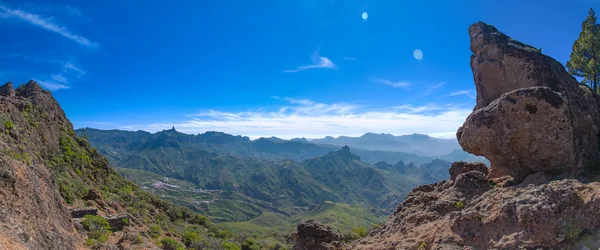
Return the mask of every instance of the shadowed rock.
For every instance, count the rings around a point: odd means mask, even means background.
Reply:
[[[326,225],[322,225],[319,221],[311,220],[306,220],[297,226],[296,242],[292,250],[317,250],[336,249],[342,246],[340,242],[342,238],[341,234],[337,231]]]
[[[466,173],[472,171],[478,171],[482,173],[486,176],[487,176],[489,170],[488,169],[485,165],[485,164],[477,162],[469,162],[460,161],[452,163],[452,164],[449,170],[449,172],[452,181],[455,181],[458,175],[464,173]]]
[[[15,91],[13,86],[11,82],[9,82],[1,86],[0,87],[0,96],[11,97],[15,96]]]

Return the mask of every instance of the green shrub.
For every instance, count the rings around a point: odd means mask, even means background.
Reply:
[[[184,245],[180,242],[172,238],[164,238],[160,241],[163,250],[185,250],[185,249]]]
[[[418,250],[425,250],[427,246],[426,242],[421,242],[419,246],[418,245]]]
[[[12,121],[8,120],[4,122],[4,125],[6,130],[10,130],[12,129],[14,125],[13,125]]]
[[[86,215],[83,219],[82,224],[85,230],[88,231],[88,238],[95,240],[99,242],[106,242],[110,233],[110,226],[108,222],[105,218],[99,216],[91,215]]]
[[[182,240],[183,241],[185,245],[189,247],[193,242],[201,241],[203,239],[195,232],[187,231],[183,233]]]
[[[231,235],[230,231],[226,230],[221,230],[217,233],[216,237],[223,239],[227,238]]]
[[[163,231],[160,226],[155,224],[154,225],[150,225],[148,232],[149,236],[155,239],[161,236]]]
[[[455,202],[455,207],[458,209],[463,209],[465,206],[463,202],[459,201]]]
[[[361,237],[366,237],[367,235],[367,231],[366,227],[355,227],[357,228],[353,228],[352,231]]]
[[[565,233],[565,239],[569,241],[575,242],[578,238],[580,233],[581,233],[581,228],[580,228],[572,223],[569,223],[566,228]]]
[[[135,238],[135,241],[134,239],[133,244],[141,244],[143,243],[143,239],[141,235],[137,235]]]
[[[129,226],[129,221],[130,223],[129,218],[124,218],[121,220],[121,224],[125,226]]]
[[[234,243],[228,242],[224,242],[223,241],[222,246],[225,250],[241,250],[239,246],[235,245]]]
[[[244,250],[260,250],[260,247],[258,246],[253,238],[246,238],[243,242],[241,246],[241,249]]]

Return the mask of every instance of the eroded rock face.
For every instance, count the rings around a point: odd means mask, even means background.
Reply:
[[[15,91],[13,86],[11,82],[9,82],[1,86],[0,87],[0,96],[10,97],[15,96]]]
[[[343,245],[339,242],[343,239],[341,235],[337,230],[332,229],[330,226],[324,225],[317,221],[313,220],[306,220],[297,226],[296,238],[296,242],[292,250],[316,250],[337,249],[341,249]]]
[[[351,249],[417,249],[423,242],[429,249],[465,249],[469,247],[473,249],[519,249],[523,247],[534,248],[572,249],[577,243],[579,233],[594,232],[600,225],[600,217],[595,215],[600,207],[600,182],[585,184],[573,179],[566,179],[539,185],[530,185],[518,188],[490,188],[480,195],[469,195],[471,192],[452,185],[445,181],[430,185],[428,189],[421,189],[411,192],[385,225],[365,238],[355,241]],[[466,181],[478,185],[481,181],[474,178]],[[481,174],[475,171],[459,175],[459,179],[471,173]]]
[[[455,181],[457,176],[460,174],[465,173],[472,171],[478,171],[482,173],[486,176],[487,176],[489,170],[488,169],[485,164],[477,162],[469,162],[459,161],[452,163],[452,164],[449,170],[449,173],[452,181]]]
[[[491,161],[490,177],[494,178],[509,175],[519,181],[531,173],[544,172],[555,175],[567,175],[574,176],[582,172],[585,167],[595,165],[599,158],[598,151],[599,143],[598,134],[600,125],[597,95],[585,86],[579,84],[576,79],[569,75],[561,64],[553,59],[540,53],[537,49],[514,40],[498,31],[492,26],[480,22],[469,27],[472,53],[471,62],[477,93],[477,104],[474,111],[467,119],[457,133],[458,141],[465,151],[485,157]]]

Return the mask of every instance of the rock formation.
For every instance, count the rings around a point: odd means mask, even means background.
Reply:
[[[342,238],[341,234],[337,231],[333,229],[329,226],[323,225],[319,222],[314,220],[306,220],[297,226],[297,232],[293,233],[295,234],[296,242],[292,250],[301,250],[308,249],[315,250],[338,249],[342,249],[342,245],[340,242]]]
[[[107,160],[84,139],[77,137],[69,120],[50,92],[44,90],[33,80],[14,89],[11,83],[0,86],[0,249],[108,249],[135,249],[158,249],[152,238],[143,232],[148,228],[147,221],[156,221],[157,216],[171,224],[172,216],[178,216],[177,221],[184,227],[192,224],[206,227],[210,223],[207,219],[184,208],[175,206],[150,195],[137,186],[116,173],[109,165]],[[131,213],[126,209],[134,204],[143,204],[148,212]],[[96,225],[104,219],[111,228],[111,232],[104,232]],[[91,219],[94,226],[85,227],[79,223]],[[166,210],[179,212],[167,215]],[[96,215],[91,218],[81,218],[87,215]],[[103,195],[110,197],[105,202]],[[125,195],[116,195],[117,191]]]
[[[452,181],[455,181],[459,174],[466,173],[472,171],[478,171],[482,173],[487,176],[489,170],[488,169],[485,165],[485,164],[477,162],[475,163],[459,161],[457,162],[452,163],[451,167],[449,170],[450,177]]]
[[[597,96],[587,86],[579,84],[576,79],[567,73],[563,65],[532,47],[516,41],[501,33],[492,26],[480,22],[471,26],[469,30],[472,51],[471,62],[477,93],[477,104],[474,111],[457,133],[458,141],[465,151],[485,157],[491,162],[490,179],[508,174],[519,181],[531,173],[544,172],[554,175],[576,176],[588,167],[594,166],[599,160],[598,148],[600,147],[599,134],[600,120]]]
[[[0,87],[0,96],[9,97],[15,96],[15,91],[13,86],[11,82],[9,82],[1,86]]]
[[[520,43],[501,33],[492,26],[480,22],[469,27],[472,55],[471,64],[477,90],[477,103],[474,110],[456,134],[464,151],[489,158],[491,165],[490,171],[483,166],[473,163],[455,162],[449,170],[451,180],[417,187],[409,194],[383,226],[370,232],[367,237],[354,241],[348,249],[583,249],[597,249],[600,245],[600,182],[593,182],[599,178],[588,173],[597,173],[599,141],[599,120],[598,96],[567,73],[561,64],[530,46]],[[304,239],[299,235],[300,243]]]

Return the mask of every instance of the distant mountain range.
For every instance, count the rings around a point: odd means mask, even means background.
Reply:
[[[373,163],[383,161],[393,164],[399,161],[420,165],[438,159],[449,161],[475,161],[490,164],[485,158],[472,155],[462,150],[455,140],[433,138],[426,135],[417,134],[398,136],[383,134],[368,133],[360,137],[330,137],[308,140],[304,138],[286,140],[274,137],[251,140],[247,137],[235,136],[220,132],[207,132],[202,134],[192,135],[177,132],[174,128],[153,134],[143,131],[102,130],[87,128],[75,130],[80,135],[85,133],[93,144],[113,163],[119,163],[124,155],[130,155],[153,143],[158,143],[165,138],[160,135],[172,135],[172,143],[179,145],[188,150],[202,150],[218,154],[227,154],[238,157],[262,160],[280,161],[284,160],[301,161],[322,155],[346,145],[350,146],[355,154],[359,155],[364,162]]]
[[[340,146],[347,145],[353,148],[376,151],[400,152],[416,154],[416,155],[432,157],[440,157],[451,153],[455,150],[462,150],[456,139],[445,139],[433,138],[427,135],[419,134],[415,134],[396,136],[389,134],[383,134],[367,133],[359,137],[352,137],[342,136],[335,138],[330,136],[320,139],[313,139],[308,142],[318,144],[324,144]],[[308,141],[305,139],[293,139],[293,141]]]

